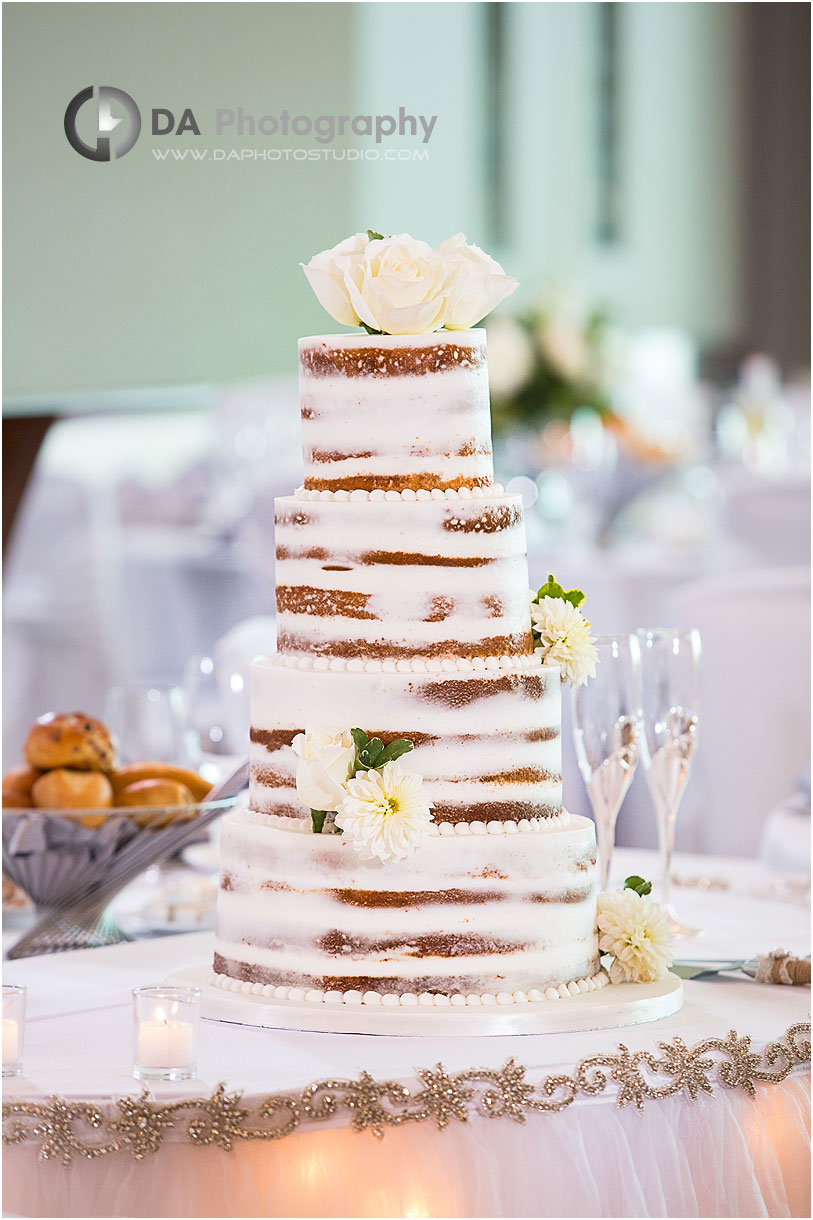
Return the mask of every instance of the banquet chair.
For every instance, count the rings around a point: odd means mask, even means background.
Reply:
[[[798,778],[809,766],[810,732],[809,674],[810,670],[810,568],[788,568],[744,571],[687,585],[675,592],[670,605],[676,624],[700,629],[703,648],[703,688],[697,752],[678,821],[679,837],[684,848],[714,854],[757,856],[763,825],[773,807],[791,793]]]
[[[732,539],[743,545],[752,563],[770,566],[808,564],[810,559],[811,539],[810,517],[811,499],[811,486],[809,478],[796,478],[777,481],[752,478],[744,485],[731,489],[726,495],[722,512],[722,525]]]

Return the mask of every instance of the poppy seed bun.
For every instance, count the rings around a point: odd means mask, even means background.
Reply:
[[[115,766],[114,751],[109,731],[99,720],[80,712],[56,714],[41,719],[30,729],[24,750],[25,758],[32,767],[47,770],[66,767],[78,771],[111,771]]]

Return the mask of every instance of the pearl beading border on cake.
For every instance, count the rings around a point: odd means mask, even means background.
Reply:
[[[559,813],[543,818],[483,822],[479,820],[453,823],[449,822],[429,823],[428,837],[461,837],[471,835],[510,835],[520,833],[542,833],[565,828],[569,825],[572,816],[563,808]],[[268,826],[295,833],[313,834],[311,820],[306,817],[288,817],[246,808],[242,813],[243,819],[257,825]],[[339,837],[327,833],[326,838]]]
[[[296,488],[293,494],[295,499],[305,501],[370,501],[379,502],[384,501],[393,502],[397,501],[420,502],[467,499],[486,499],[504,496],[506,491],[501,484],[497,483],[482,487],[462,487],[458,489],[416,489],[408,488],[401,491],[379,489],[367,490],[361,489],[349,490],[315,490],[307,489],[303,486]]]
[[[601,969],[596,975],[542,990],[532,989],[525,991],[472,994],[454,993],[381,993],[373,991],[328,991],[254,983],[238,980],[210,971],[208,978],[210,984],[227,991],[295,1002],[322,1004],[366,1005],[389,1007],[457,1007],[502,1006],[566,999],[603,988],[609,981],[608,975]]]
[[[267,658],[272,664],[281,667],[322,672],[375,673],[479,673],[484,675],[502,672],[524,672],[530,670],[559,668],[555,666],[544,665],[540,650],[532,654],[509,655],[467,658],[463,657],[417,657],[396,660],[392,659],[372,659],[336,657],[312,657],[306,654],[298,655],[275,652]]]

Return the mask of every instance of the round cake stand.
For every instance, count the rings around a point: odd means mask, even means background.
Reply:
[[[678,1012],[683,1003],[682,979],[672,974],[659,983],[608,985],[598,990],[563,999],[505,1005],[453,1007],[394,1007],[360,1004],[351,1005],[282,1000],[223,990],[209,982],[210,965],[190,966],[168,975],[166,984],[198,985],[202,992],[202,1016],[206,1019],[276,1029],[400,1036],[490,1036],[583,1031],[617,1028],[655,1021]]]

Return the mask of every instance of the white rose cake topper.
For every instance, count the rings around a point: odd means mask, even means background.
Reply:
[[[410,335],[470,329],[516,289],[518,281],[506,275],[499,264],[475,245],[467,244],[464,234],[457,234],[435,248],[406,234],[385,237],[371,230],[347,238],[334,247],[316,255],[302,267],[320,303],[338,322],[350,326],[361,326],[371,334]]]

